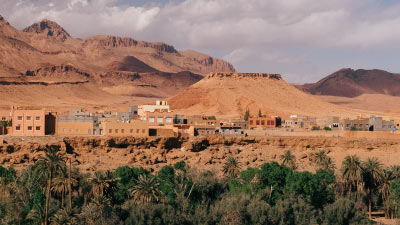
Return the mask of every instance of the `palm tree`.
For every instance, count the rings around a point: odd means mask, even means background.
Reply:
[[[382,165],[377,158],[368,158],[363,164],[363,179],[364,185],[368,195],[369,205],[369,219],[372,219],[372,196],[382,182],[383,181],[384,173],[382,166]]]
[[[50,218],[51,223],[49,224],[54,225],[73,225],[78,224],[77,218],[77,214],[76,209],[67,208],[63,208],[63,209],[58,210],[56,214],[55,213],[51,219]]]
[[[36,166],[35,171],[38,172],[39,176],[41,176],[47,179],[47,187],[45,215],[44,224],[47,225],[48,221],[49,202],[51,195],[52,184],[53,178],[59,174],[63,174],[65,170],[65,162],[63,158],[59,153],[59,147],[57,146],[47,146],[45,156],[40,158],[36,163]]]
[[[360,159],[356,156],[354,155],[352,156],[347,156],[344,160],[342,164],[341,172],[344,183],[347,188],[346,188],[350,196],[354,187],[358,191],[362,190],[361,187],[362,189],[363,170]]]
[[[230,178],[235,178],[239,176],[240,170],[241,165],[237,158],[236,158],[232,156],[228,157],[224,165],[222,170],[224,174],[228,176]]]
[[[335,167],[334,163],[333,163],[331,158],[328,156],[324,150],[321,150],[313,154],[311,159],[312,161],[316,166],[317,167],[321,169],[327,170],[328,169],[334,169]]]
[[[92,186],[92,195],[93,197],[101,195],[102,196],[111,197],[113,191],[116,190],[117,186],[117,181],[118,179],[113,177],[112,173],[110,171],[106,171],[105,173],[96,172],[94,177],[88,179]]]
[[[291,152],[291,150],[286,150],[283,155],[280,155],[280,159],[282,162],[282,164],[294,170],[295,168],[296,170],[296,158]]]
[[[47,208],[47,213],[46,211],[46,207],[42,207],[44,206],[38,204],[34,204],[34,206],[32,210],[27,214],[27,219],[37,223],[40,223],[41,225],[46,224],[46,219],[48,215],[52,215],[54,212],[55,211],[53,207],[49,208]]]
[[[145,204],[151,202],[155,202],[159,201],[160,192],[159,188],[159,184],[156,179],[156,178],[152,176],[148,176],[144,174],[141,174],[138,178],[136,182],[136,185],[133,186],[131,190],[131,194],[136,202],[141,202],[139,203]]]
[[[77,186],[78,181],[72,177],[70,181],[69,178],[64,175],[62,175],[62,176],[55,177],[53,181],[52,191],[57,195],[61,197],[61,204],[63,207],[64,203],[64,198],[67,192],[68,194],[69,192],[69,186],[71,182],[71,186]]]
[[[395,176],[394,176],[392,171],[390,170],[384,170],[382,182],[378,188],[379,188],[379,192],[381,193],[382,199],[386,206],[386,210],[385,215],[388,219],[389,216],[389,207],[390,209],[389,202],[389,198],[391,186],[392,181],[395,179]]]

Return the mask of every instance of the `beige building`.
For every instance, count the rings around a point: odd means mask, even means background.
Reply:
[[[129,122],[119,122],[116,120],[110,119],[102,122],[102,127],[104,131],[104,135],[107,136],[126,136],[143,137],[147,137],[149,134],[149,127],[147,122],[146,121],[136,120],[132,120]]]
[[[140,120],[148,120],[146,113],[147,112],[157,112],[155,111],[162,112],[171,112],[170,108],[166,101],[156,101],[156,104],[154,105],[139,105],[137,108],[137,114]]]
[[[94,125],[94,123],[92,119],[85,119],[81,118],[83,119],[59,119],[57,125],[57,132],[55,132],[59,135],[72,135],[70,136],[79,135],[93,135]]]
[[[22,136],[44,136],[45,134],[45,112],[44,110],[22,109],[15,109],[13,108],[11,114],[12,112],[12,133],[13,135]]]

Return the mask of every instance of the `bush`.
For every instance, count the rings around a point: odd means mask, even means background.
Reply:
[[[320,127],[318,126],[313,126],[311,129],[311,130],[316,131],[316,130],[320,130]]]

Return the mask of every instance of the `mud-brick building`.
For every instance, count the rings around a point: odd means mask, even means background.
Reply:
[[[279,117],[269,117],[265,116],[263,117],[249,117],[248,122],[248,124],[249,128],[258,129],[276,128],[281,126],[281,118]]]
[[[55,132],[59,135],[65,135],[72,136],[79,135],[77,136],[86,135],[96,135],[95,122],[96,124],[95,118],[91,117],[60,117],[59,119],[58,117],[57,128],[57,132]]]
[[[101,122],[101,125],[104,131],[104,136],[111,136],[120,137],[124,136],[143,137],[147,137],[149,134],[149,127],[147,122],[146,121],[136,120],[131,120],[128,122],[121,122],[115,119],[108,119]]]

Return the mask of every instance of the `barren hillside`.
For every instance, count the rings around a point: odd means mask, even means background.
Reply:
[[[331,115],[346,116],[352,116],[359,115],[362,111],[352,110],[325,102],[309,94],[304,93],[293,86],[285,82],[280,75],[274,74],[254,74],[232,73],[211,73],[202,80],[186,89],[177,95],[169,99],[171,106],[179,112],[187,114],[212,114],[222,116],[243,116],[246,109],[249,108],[251,114],[256,115],[261,108],[262,113],[268,115],[287,116],[293,114],[314,116],[318,117]]]
[[[115,107],[133,102],[151,101],[155,98],[167,98],[202,79],[203,75],[213,71],[234,71],[234,67],[227,62],[191,50],[179,52],[170,44],[140,41],[127,37],[119,37],[108,35],[101,35],[88,38],[84,40],[72,37],[66,30],[53,21],[45,20],[34,24],[22,30],[18,30],[11,26],[4,18],[0,16],[0,93],[2,97],[0,107],[6,107],[10,104],[28,104],[34,106],[46,107],[50,106],[59,107],[92,107],[100,106]]]

